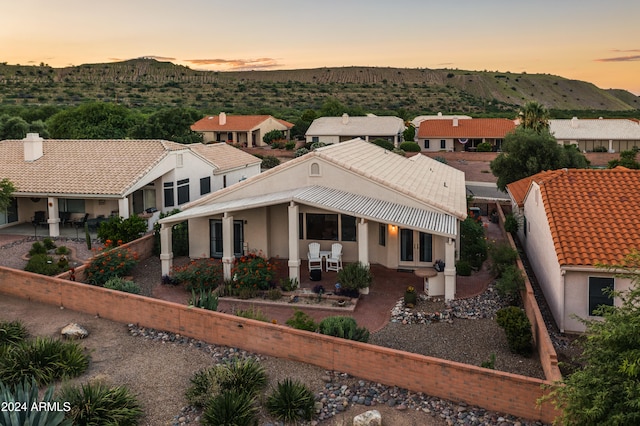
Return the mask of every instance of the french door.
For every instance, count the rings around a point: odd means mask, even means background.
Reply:
[[[223,239],[222,220],[218,219],[212,219],[210,222],[210,256],[214,258],[223,258]],[[233,227],[233,246],[234,256],[238,257],[243,255],[243,244],[244,240],[243,229],[243,220],[234,220]]]
[[[400,264],[404,266],[425,266],[433,261],[432,256],[432,235],[427,233],[401,228],[400,231]]]

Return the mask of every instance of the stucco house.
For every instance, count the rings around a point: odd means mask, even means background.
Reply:
[[[499,150],[506,134],[514,130],[516,126],[513,120],[498,118],[487,118],[461,119],[456,117],[449,119],[429,119],[421,121],[415,138],[423,151],[475,151],[480,143],[490,143],[494,150]]]
[[[309,242],[319,242],[322,250],[328,250],[333,242],[341,242],[344,263],[359,261],[365,264],[376,263],[391,269],[431,268],[437,260],[445,260],[445,269],[429,281],[428,294],[455,298],[455,261],[459,251],[460,223],[467,216],[464,173],[425,156],[406,158],[360,139],[321,148],[287,162],[238,184],[190,203],[178,214],[161,219],[161,258],[163,275],[169,273],[172,266],[171,227],[178,222],[188,221],[190,258],[221,258],[225,277],[229,279],[234,258],[251,251],[262,251],[266,257],[288,259],[289,276],[297,279],[308,272],[301,260],[307,258]]]
[[[203,143],[218,142],[228,142],[237,145],[249,147],[260,146],[265,146],[266,144],[263,140],[265,134],[273,130],[278,130],[283,132],[285,139],[290,139],[290,131],[294,124],[288,122],[269,115],[230,115],[222,112],[215,116],[207,116],[196,122],[191,126],[191,130],[203,134]]]
[[[323,142],[327,144],[331,144],[338,143],[357,138],[370,142],[376,139],[384,139],[392,143],[397,147],[403,140],[403,132],[406,127],[404,122],[400,117],[386,116],[377,116],[370,114],[366,116],[350,116],[346,113],[339,117],[321,117],[314,120],[309,127],[305,135],[307,143],[314,142]]]
[[[620,278],[605,269],[598,267],[599,264],[619,264],[626,255],[640,246],[640,171],[618,167],[614,169],[566,169],[542,172],[530,177],[508,184],[507,190],[512,201],[514,214],[520,218],[519,237],[559,329],[564,332],[584,332],[585,326],[574,317],[593,318],[593,311],[598,305],[619,303],[603,295],[602,290],[608,287],[622,292],[630,287],[630,280]]]
[[[8,178],[16,188],[13,201],[7,212],[0,212],[0,228],[30,221],[39,216],[39,225],[49,228],[49,236],[60,236],[60,226],[66,226],[88,214],[89,218],[108,217],[115,214],[127,219],[132,213],[149,216],[150,227],[160,213],[172,210],[210,193],[260,173],[260,159],[226,144],[199,144],[185,145],[163,140],[64,140],[44,139],[31,132],[24,140],[0,140],[0,179]]]
[[[565,145],[570,144],[577,145],[580,151],[585,152],[590,152],[599,149],[605,149],[609,152],[618,152],[630,150],[636,147],[640,148],[640,121],[633,119],[580,119],[574,117],[571,119],[553,119],[549,120],[549,125],[550,131],[555,137],[559,144]]]
[[[450,120],[454,118],[463,119],[472,119],[472,116],[462,115],[443,115],[442,112],[439,112],[435,115],[425,115],[417,116],[410,122],[417,130],[423,121],[428,120],[448,119]]]

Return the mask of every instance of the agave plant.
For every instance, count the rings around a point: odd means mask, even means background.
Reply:
[[[278,419],[287,422],[295,422],[301,420],[311,420],[314,410],[314,394],[304,383],[287,378],[282,382],[278,382],[277,386],[269,396],[266,402],[266,407],[271,414]]]
[[[0,400],[3,404],[3,408],[0,412],[0,424],[4,426],[42,425],[51,426],[70,426],[74,423],[65,419],[65,411],[68,407],[63,403],[56,403],[53,398],[54,388],[50,387],[46,390],[41,400],[38,399],[39,390],[36,381],[33,379],[28,380],[27,379],[11,387],[7,386],[0,380]],[[32,409],[35,403],[36,407],[46,406],[48,409]]]
[[[258,410],[255,404],[254,399],[251,395],[233,390],[227,390],[212,398],[207,404],[202,416],[202,424],[216,426],[224,425],[245,426],[252,426],[257,425],[257,414]]]

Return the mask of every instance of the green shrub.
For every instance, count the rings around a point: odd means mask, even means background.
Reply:
[[[105,282],[104,287],[109,289],[121,291],[134,294],[140,294],[141,290],[139,286],[134,282],[120,277],[113,277]]]
[[[337,280],[341,285],[342,288],[348,290],[357,290],[369,287],[373,279],[373,276],[369,267],[360,262],[356,262],[345,265],[344,268],[339,271],[337,275]]]
[[[296,145],[296,142],[294,141],[290,141],[286,143],[285,144],[285,149],[290,151],[294,149]]]
[[[56,248],[57,247],[53,240],[50,238],[44,238],[43,240],[43,244],[46,250],[52,250]]]
[[[512,213],[506,215],[504,225],[505,231],[513,234],[517,233],[519,226],[518,222],[516,218]]]
[[[481,363],[481,367],[484,368],[491,369],[495,369],[495,363],[496,357],[495,353],[492,353],[490,356],[489,360],[485,361]]]
[[[240,309],[235,311],[235,315],[241,317],[255,320],[265,322],[270,322],[267,316],[259,309],[253,306],[246,309]]]
[[[56,248],[55,253],[55,254],[60,255],[66,255],[70,254],[70,250],[68,247],[64,246],[60,246]]]
[[[250,253],[239,258],[235,259],[231,274],[234,278],[235,288],[239,290],[245,288],[255,290],[267,290],[273,286],[271,284],[275,277],[275,265],[271,264],[268,260],[261,256],[261,253]]]
[[[379,139],[375,139],[370,143],[372,143],[385,149],[391,151],[395,148],[394,144],[386,139],[378,138]]]
[[[295,152],[295,156],[296,158],[304,155],[310,152],[308,148],[303,147],[298,149]]]
[[[271,150],[272,149],[283,149],[285,145],[285,142],[282,140],[274,140],[274,141],[270,143]]]
[[[520,293],[525,287],[525,282],[524,277],[520,269],[515,265],[509,265],[504,270],[500,278],[496,282],[496,290],[500,296],[507,298],[513,303],[519,299]]]
[[[191,293],[191,297],[189,301],[189,305],[213,311],[216,311],[219,303],[218,294],[213,292],[211,289],[200,289],[198,293],[192,289]]]
[[[277,141],[282,140],[285,138],[284,132],[280,130],[275,129],[265,133],[263,137],[263,141],[267,144],[271,144],[273,141]]]
[[[281,162],[277,157],[268,155],[263,157],[261,167],[264,169],[270,169],[279,165]]]
[[[478,153],[479,152],[491,152],[493,148],[491,144],[487,142],[481,142],[476,148]]]
[[[439,162],[444,164],[448,164],[448,162],[445,157],[439,156],[437,156],[433,159]]]
[[[299,288],[299,283],[297,279],[295,278],[285,277],[287,278],[282,279],[281,278],[279,283],[282,290],[282,291],[287,292],[294,291]]]
[[[75,377],[83,373],[88,367],[89,359],[80,346],[75,342],[64,342],[46,337],[38,337],[34,340],[23,341],[13,345],[3,347],[0,359],[0,380],[9,385],[16,385],[28,377],[33,377],[39,385],[45,385],[62,378]]]
[[[85,271],[87,283],[95,285],[103,286],[110,278],[126,276],[130,273],[138,262],[138,258],[137,253],[132,252],[129,248],[114,248],[108,243],[92,259],[88,264]]]
[[[66,418],[72,421],[74,425],[79,426],[108,425],[133,426],[138,425],[138,419],[144,414],[136,398],[129,389],[123,386],[110,386],[98,381],[94,381],[78,386],[63,386],[57,398],[60,402],[69,402],[72,409],[65,414]]]
[[[188,256],[189,254],[188,222],[184,221],[172,226],[172,235],[171,242],[172,246],[171,250],[175,256]],[[153,252],[157,257],[160,253],[160,233],[161,225],[157,221],[154,225],[154,241]],[[174,209],[165,213],[161,213],[159,217],[160,219],[179,213],[181,209]]]
[[[496,314],[496,321],[505,331],[509,348],[511,352],[525,356],[530,356],[532,349],[532,335],[531,324],[523,310],[515,306],[511,306],[499,310]]]
[[[197,291],[211,289],[215,289],[222,281],[222,270],[219,262],[213,259],[202,259],[200,260],[194,260],[187,264],[181,267],[174,267],[171,276],[175,281],[186,286],[187,291],[195,290]]]
[[[401,143],[399,147],[400,149],[406,152],[421,152],[421,149],[419,144],[415,142],[406,141],[406,142]]]
[[[517,262],[518,255],[517,251],[511,247],[509,243],[505,242],[497,242],[489,245],[488,252],[491,262],[490,271],[498,277],[500,277],[505,269],[509,266],[513,265]]]
[[[278,300],[282,298],[282,293],[280,289],[276,288],[272,288],[272,289],[267,290],[266,297],[270,300],[274,300],[272,301]]]
[[[461,260],[456,263],[456,271],[457,275],[464,276],[470,276],[472,272],[472,268],[469,262],[465,260]]]
[[[243,359],[237,359],[224,365],[228,372],[227,374],[219,375],[219,383],[220,387],[223,391],[230,390],[234,390],[254,396],[258,395],[267,385],[267,374],[264,368],[259,362],[252,358],[247,358]]]
[[[98,229],[97,235],[99,240],[105,244],[109,241],[115,242],[119,245],[127,243],[137,239],[147,232],[148,225],[147,220],[135,215],[133,215],[126,219],[119,216],[111,216],[108,220],[101,223]]]
[[[318,327],[319,333],[341,338],[363,342],[368,342],[369,336],[369,331],[363,327],[358,327],[356,321],[352,317],[340,316],[331,316],[324,319],[319,323]]]
[[[47,254],[47,250],[43,244],[37,241],[33,243],[31,248],[28,253],[30,257],[31,256],[32,256],[40,254]]]
[[[460,259],[469,262],[472,268],[479,270],[487,256],[487,245],[482,224],[477,222],[472,216],[468,216],[465,220],[461,222],[461,238]]]
[[[185,396],[188,403],[196,407],[203,407],[212,396],[219,394],[220,390],[220,376],[226,375],[229,371],[222,365],[217,365],[212,367],[206,368],[195,373],[190,379],[190,384],[185,393]]]
[[[303,383],[296,380],[287,379],[282,382],[278,382],[277,386],[268,397],[265,405],[268,411],[277,419],[286,422],[297,422],[301,420],[308,421],[312,419],[314,411],[314,403],[315,401],[313,392]]]
[[[593,148],[592,152],[608,152],[608,148],[604,146],[597,146]]]
[[[317,330],[318,326],[314,319],[306,313],[300,310],[296,309],[294,312],[293,316],[286,321],[286,324],[295,329],[304,330],[314,332]]]
[[[0,412],[0,425],[7,426],[44,425],[42,426],[72,426],[73,423],[69,420],[65,420],[65,415],[64,411],[23,409],[11,411],[3,408]],[[35,404],[44,403],[54,403],[54,387],[49,387],[44,393],[42,399],[39,399],[39,391],[37,383],[32,379],[26,379],[12,386],[8,386],[0,381],[0,402],[9,404],[16,403],[20,406],[31,407]]]
[[[52,276],[56,275],[61,272],[57,264],[52,257],[45,254],[37,254],[30,257],[25,267],[25,271],[31,272],[43,275]]]
[[[254,398],[250,395],[233,390],[225,391],[213,397],[207,404],[202,415],[202,424],[214,426],[253,426],[257,425],[257,416],[258,410],[254,402]]]
[[[21,322],[16,320],[17,321],[0,321],[0,347],[6,345],[13,345],[23,341],[24,339],[28,337],[28,331]]]

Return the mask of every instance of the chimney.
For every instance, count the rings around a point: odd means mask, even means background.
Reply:
[[[23,139],[24,151],[24,160],[28,162],[32,162],[37,160],[43,156],[43,138],[40,137],[38,133],[28,133],[25,139]]]
[[[578,123],[578,119],[577,117],[573,117],[571,120],[571,128],[577,128],[579,127]]]
[[[222,112],[220,112],[219,117],[219,125],[225,125],[226,123],[226,113]]]
[[[458,127],[458,117],[454,116],[452,120],[453,122],[453,127]]]
[[[344,125],[348,124],[349,120],[349,115],[346,113],[345,112],[342,116],[342,124]]]

